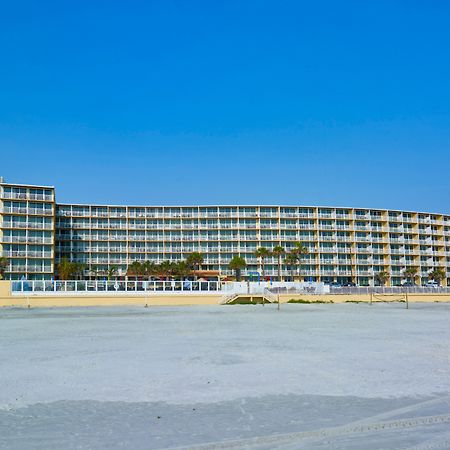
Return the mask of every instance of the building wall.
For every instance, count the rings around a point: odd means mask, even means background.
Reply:
[[[203,253],[205,261],[202,269],[219,271],[224,275],[233,275],[228,266],[233,256],[240,255],[247,261],[248,266],[243,275],[261,270],[261,266],[254,253],[258,247],[273,248],[280,245],[289,251],[296,242],[302,242],[308,249],[308,254],[304,256],[299,274],[302,279],[316,281],[356,282],[361,285],[374,285],[376,273],[386,271],[391,275],[387,285],[400,285],[404,279],[404,270],[409,267],[417,268],[416,284],[425,281],[434,267],[446,270],[445,286],[450,276],[450,215],[376,209],[294,206],[163,206],[143,207],[125,206],[71,205],[55,204],[55,192],[53,187],[12,184],[0,182],[0,254],[7,257],[10,262],[5,279],[49,279],[54,276],[55,266],[63,257],[87,264],[86,276],[102,278],[109,267],[116,266],[123,277],[130,262],[147,260],[157,263],[165,260],[180,261],[193,252]],[[277,258],[266,258],[265,275],[276,279],[278,275]],[[292,279],[297,270],[283,264],[281,276],[285,279]]]
[[[279,244],[289,251],[296,242],[302,242],[310,251],[303,259],[300,276],[306,280],[325,281],[356,282],[361,285],[372,285],[377,272],[386,271],[392,276],[387,284],[398,285],[404,280],[404,269],[415,266],[418,275],[415,282],[425,281],[430,271],[437,267],[444,268],[450,277],[450,217],[437,214],[382,210],[343,208],[268,206],[150,207],[93,206],[89,205],[58,205],[56,221],[56,260],[64,257],[87,264],[89,269],[100,273],[113,264],[125,275],[127,265],[134,261],[160,262],[164,260],[179,261],[196,250],[205,256],[204,269],[219,270],[225,275],[233,274],[227,266],[234,255],[243,256],[249,265],[244,274],[262,270],[254,252],[260,246],[272,249]],[[277,259],[266,258],[265,274],[274,278],[278,275]],[[295,269],[283,265],[282,275],[285,279],[294,277]]]
[[[24,276],[30,279],[49,279],[53,276],[54,268],[54,251],[55,201],[54,188],[42,186],[29,186],[5,183],[0,183],[0,255],[8,258],[9,264],[5,275],[5,279],[19,279]]]

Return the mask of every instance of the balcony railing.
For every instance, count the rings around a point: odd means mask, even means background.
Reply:
[[[31,273],[53,273],[53,267],[33,266],[19,266],[13,265],[15,266],[9,266],[6,270],[7,273],[18,273],[22,274]]]
[[[53,224],[42,223],[24,222],[3,222],[2,227],[3,228],[24,229],[31,229],[52,230],[53,228]]]
[[[25,257],[36,258],[51,258],[53,253],[49,252],[43,252],[24,250],[4,250],[3,252],[3,256],[8,257],[22,257],[27,258]]]
[[[3,213],[6,214],[23,214],[36,215],[49,216],[53,215],[53,211],[48,209],[41,209],[25,207],[24,208],[20,207],[9,207],[5,206],[3,209]]]
[[[3,192],[2,198],[5,199],[29,200],[47,201],[52,202],[53,200],[53,196],[49,196],[36,194],[26,193]]]

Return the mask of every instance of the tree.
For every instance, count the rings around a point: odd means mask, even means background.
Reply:
[[[84,270],[87,268],[86,264],[77,262],[73,262],[73,274],[74,278],[82,279]]]
[[[149,279],[157,273],[157,266],[156,264],[152,262],[147,260],[142,265],[142,269],[143,275]]]
[[[8,261],[6,257],[0,257],[0,279],[3,279],[4,277],[4,275],[8,266]]]
[[[98,268],[94,267],[90,269],[89,270],[89,278],[90,280],[93,276],[94,279],[98,279],[97,278],[101,273]]]
[[[303,261],[304,254],[305,255],[309,253],[308,246],[307,248],[304,244],[300,242],[296,242],[290,252],[292,254],[296,256],[297,262],[299,269],[299,280],[300,278],[300,268]]]
[[[285,258],[285,263],[287,266],[291,268],[292,273],[292,277],[295,282],[295,275],[297,267],[298,262],[298,258],[296,254],[290,253],[288,253]]]
[[[116,266],[110,266],[106,271],[107,281],[111,280],[111,278],[113,278],[117,277],[118,273],[118,270]]]
[[[438,285],[445,277],[445,270],[441,268],[435,268],[429,273],[428,278],[435,281]]]
[[[282,261],[281,259],[284,254],[285,254],[285,250],[284,247],[280,246],[277,246],[273,248],[272,253],[273,256],[277,257],[278,261],[278,281],[282,281],[281,271],[282,269]]]
[[[375,280],[382,286],[384,286],[389,278],[389,274],[385,271],[382,271],[375,274]]]
[[[267,248],[263,247],[259,247],[255,252],[255,256],[260,259],[261,263],[261,266],[262,278],[265,279],[265,258],[269,257],[271,253],[270,252]]]
[[[82,263],[69,261],[66,257],[63,257],[57,267],[57,271],[61,280],[69,280],[76,277],[81,277],[86,267],[86,265]]]
[[[127,276],[135,277],[136,278],[140,276],[144,275],[144,267],[142,263],[138,261],[134,261],[128,266],[127,271]]]
[[[235,271],[236,282],[237,281],[241,281],[241,272],[247,265],[247,264],[244,258],[240,256],[234,256],[231,261],[230,260],[229,267],[230,269]]]
[[[185,261],[178,261],[180,262],[173,263],[172,272],[174,276],[179,278],[183,280],[190,275],[192,270],[190,265]]]
[[[192,269],[190,270],[200,270],[202,263],[203,265],[204,259],[202,254],[198,252],[194,252],[190,254],[189,254],[186,260],[187,265]]]
[[[415,285],[415,278],[417,274],[417,268],[413,267],[408,267],[407,269],[406,267],[404,274],[407,280],[407,281],[411,282],[411,284]]]
[[[173,275],[174,269],[174,264],[167,260],[162,262],[156,266],[156,274],[161,278],[166,279]]]

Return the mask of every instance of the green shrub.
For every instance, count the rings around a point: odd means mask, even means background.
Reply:
[[[333,301],[314,300],[313,301],[309,300],[299,299],[291,299],[287,301],[287,303],[300,304],[315,304],[322,303],[320,304],[329,303],[333,303]]]

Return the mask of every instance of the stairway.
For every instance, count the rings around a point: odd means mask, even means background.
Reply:
[[[238,304],[273,303],[277,303],[279,298],[267,289],[266,288],[262,293],[234,293],[223,296],[219,301],[219,304]]]

